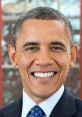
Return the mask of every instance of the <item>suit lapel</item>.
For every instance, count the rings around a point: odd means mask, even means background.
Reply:
[[[22,105],[22,98],[20,99],[14,103],[12,104],[7,108],[3,110],[3,113],[4,117],[21,117]]]
[[[51,117],[72,117],[72,114],[73,116],[76,112],[76,110],[75,99],[71,96],[70,96],[66,90],[65,90],[60,100],[56,106],[53,110],[50,116]]]

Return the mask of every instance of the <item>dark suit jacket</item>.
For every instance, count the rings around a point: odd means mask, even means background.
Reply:
[[[82,117],[82,100],[75,98],[69,95],[69,93],[65,90],[61,98],[54,109],[53,110],[50,116],[51,117]],[[22,105],[22,98],[12,104],[0,110],[0,117],[21,117]]]

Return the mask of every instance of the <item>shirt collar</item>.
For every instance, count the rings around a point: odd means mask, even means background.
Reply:
[[[26,93],[23,89],[23,99],[22,112],[22,116],[20,117],[26,117],[27,114],[33,106],[37,105],[36,104]]]
[[[48,117],[49,117],[53,109],[56,105],[60,99],[64,91],[64,85],[62,85],[59,90],[47,99],[39,104],[39,105],[43,110],[47,116]],[[23,101],[22,112],[22,116],[20,117],[25,117],[32,107],[36,105],[37,103],[32,100],[26,93],[23,89]]]

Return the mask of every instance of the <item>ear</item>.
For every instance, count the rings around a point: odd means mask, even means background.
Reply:
[[[8,53],[10,61],[13,67],[16,68],[17,67],[16,56],[16,51],[15,47],[10,44],[8,46]]]
[[[78,47],[77,44],[74,44],[72,48],[71,49],[71,58],[70,67],[73,67],[76,60],[78,51]]]

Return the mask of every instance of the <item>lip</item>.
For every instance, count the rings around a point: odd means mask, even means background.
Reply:
[[[53,73],[54,72],[54,76],[57,72],[58,74],[58,71],[33,71],[32,73],[31,71],[31,75],[34,75],[34,73]]]
[[[41,77],[43,78],[39,77],[35,77],[34,75],[35,71],[33,72],[31,72],[32,77],[41,82],[47,82],[53,79],[58,73],[58,71],[36,71],[36,73],[45,73],[54,72],[54,75],[50,77]]]

